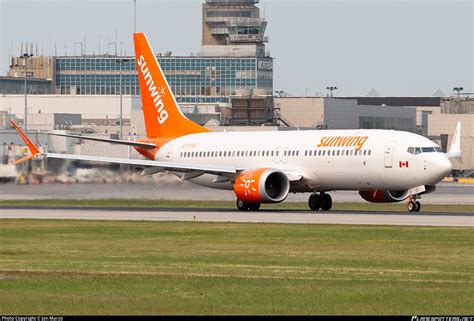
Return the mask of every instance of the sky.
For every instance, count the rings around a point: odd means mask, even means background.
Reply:
[[[274,90],[282,90],[296,96],[327,94],[326,87],[337,86],[336,96],[366,96],[374,87],[381,96],[430,96],[439,89],[449,95],[454,87],[463,86],[465,92],[473,92],[474,64],[473,23],[474,7],[473,0],[281,0],[261,0],[258,5],[268,24],[266,35],[270,37],[267,47],[274,59]],[[133,0],[55,0],[32,1],[20,0],[0,0],[0,75],[6,75],[10,55],[19,56],[21,43],[38,43],[38,54],[52,55],[55,51],[59,55],[80,53],[80,43],[85,41],[87,54],[99,53],[99,39],[101,53],[115,51],[115,41],[119,53],[131,55],[133,51],[132,41],[133,25]],[[145,31],[155,52],[171,51],[175,55],[185,55],[201,51],[201,0],[137,0],[137,31]]]

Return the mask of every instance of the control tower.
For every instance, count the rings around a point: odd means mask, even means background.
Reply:
[[[204,56],[242,56],[265,57],[265,47],[264,43],[268,41],[268,37],[264,36],[267,22],[260,17],[260,9],[255,5],[259,3],[259,0],[206,0],[202,6],[203,10],[202,19],[202,46]]]

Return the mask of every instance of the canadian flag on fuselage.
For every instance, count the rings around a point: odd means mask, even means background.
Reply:
[[[184,116],[179,108],[169,85],[145,34],[143,33],[134,33],[134,43],[136,58],[136,63],[140,88],[141,98],[147,137],[152,138],[159,137],[174,138],[194,133],[207,132],[207,129],[191,121]]]
[[[400,168],[405,167],[409,168],[408,167],[408,161],[399,161],[399,166]]]

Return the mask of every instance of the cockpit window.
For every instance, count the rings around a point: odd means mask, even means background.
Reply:
[[[437,146],[435,147],[408,147],[407,152],[413,154],[427,153],[436,152],[442,152],[441,148]]]

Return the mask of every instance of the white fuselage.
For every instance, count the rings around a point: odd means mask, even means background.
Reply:
[[[155,156],[156,160],[195,164],[203,163],[224,166],[231,166],[244,170],[268,167],[302,174],[304,179],[292,183],[290,192],[305,192],[339,190],[404,190],[423,185],[434,185],[446,176],[451,171],[451,164],[436,144],[424,137],[412,133],[389,130],[364,130],[324,130],[245,132],[213,132],[187,135],[173,140],[162,147]],[[232,182],[212,183],[216,175],[206,174],[192,180],[193,182],[213,188],[232,189]],[[431,152],[412,153],[408,152],[409,147],[431,149]]]

